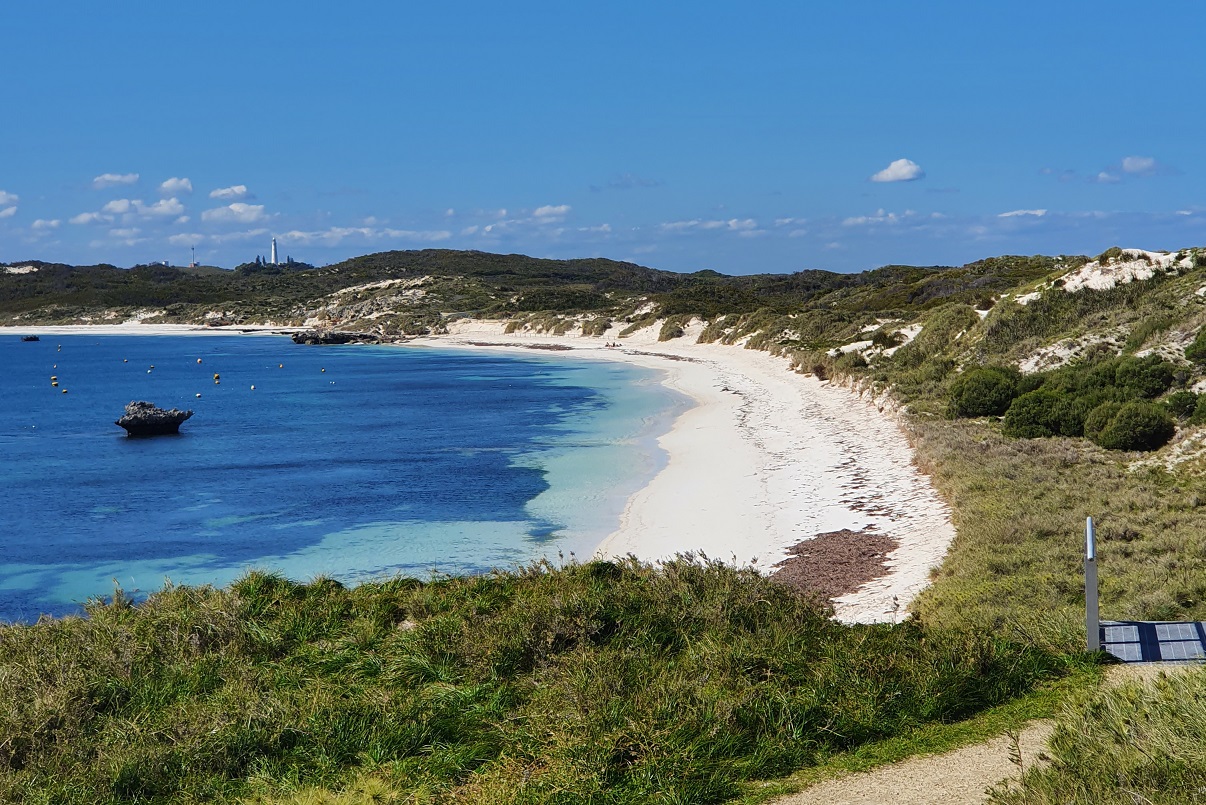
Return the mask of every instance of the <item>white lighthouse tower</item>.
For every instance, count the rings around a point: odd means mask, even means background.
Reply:
[[[275,266],[278,262],[277,242],[275,237],[273,237],[271,243],[271,256],[270,263]]]

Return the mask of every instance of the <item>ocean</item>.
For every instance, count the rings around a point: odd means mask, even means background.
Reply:
[[[626,500],[665,464],[655,440],[690,403],[658,382],[658,372],[619,363],[556,355],[377,346],[301,346],[282,336],[132,336],[72,334],[23,343],[14,335],[0,340],[0,488],[3,492],[3,539],[0,543],[0,622],[81,612],[83,601],[112,595],[116,586],[138,599],[170,583],[225,585],[251,569],[274,571],[302,581],[322,575],[350,583],[399,574],[424,578],[513,568],[544,558],[556,562],[588,558],[597,544],[617,527]],[[114,422],[131,399],[196,411],[177,436],[131,439]]]

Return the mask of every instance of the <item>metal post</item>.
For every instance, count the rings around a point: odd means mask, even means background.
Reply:
[[[1100,650],[1100,629],[1098,587],[1098,573],[1095,546],[1095,531],[1092,517],[1088,517],[1086,521],[1086,543],[1084,568],[1085,572],[1086,624],[1087,650],[1092,653]]]

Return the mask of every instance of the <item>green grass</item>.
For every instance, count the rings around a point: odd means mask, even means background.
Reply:
[[[719,802],[739,795],[745,781],[771,778],[931,724],[956,722],[1012,699],[1067,671],[1067,661],[1037,649],[997,638],[917,625],[848,627],[830,620],[826,611],[754,572],[683,559],[658,570],[632,562],[547,568],[428,583],[400,580],[347,589],[324,579],[305,586],[254,573],[225,590],[170,588],[140,606],[91,604],[89,616],[0,628],[0,775],[0,800],[35,803],[230,801],[300,801],[357,786],[414,801],[513,802]]]
[[[1066,703],[1058,719],[1047,751],[1052,763],[1047,767],[1027,771],[1021,785],[1009,791],[998,791],[992,801],[1001,805],[1061,805],[1065,803],[1183,805],[1206,801],[1206,670],[1200,669],[1158,677],[1151,683],[1135,681],[1085,692]]]

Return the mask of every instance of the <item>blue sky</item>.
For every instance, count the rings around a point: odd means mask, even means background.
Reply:
[[[955,264],[997,254],[1096,253],[1112,245],[1171,250],[1206,243],[1205,63],[1196,44],[1206,18],[1202,3],[963,2],[569,3],[241,2],[105,4],[49,0],[0,6],[7,76],[0,84],[0,262],[34,259],[126,265],[157,260],[187,263],[191,245],[203,263],[231,266],[265,253],[274,235],[283,254],[318,265],[386,249],[463,248],[561,258],[601,256],[679,271],[780,272],[814,268],[853,272],[890,263]]]

